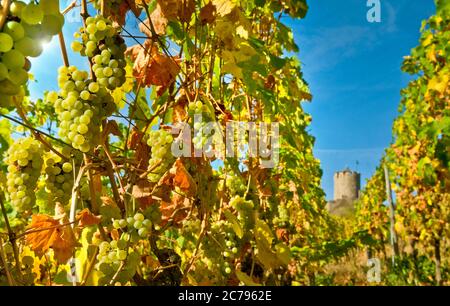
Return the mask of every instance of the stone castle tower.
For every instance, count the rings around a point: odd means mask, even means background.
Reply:
[[[344,199],[355,200],[359,197],[360,183],[360,173],[352,171],[347,168],[345,170],[334,173],[334,200]]]
[[[358,199],[359,195],[360,187],[360,173],[353,171],[347,168],[342,171],[339,171],[334,174],[334,199],[327,203],[327,209],[331,214],[339,216],[348,216],[353,214],[354,210],[354,201]]]

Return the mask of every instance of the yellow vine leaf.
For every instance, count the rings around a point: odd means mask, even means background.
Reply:
[[[235,8],[236,4],[234,1],[230,0],[214,0],[211,2],[215,5],[217,14],[220,16],[225,16],[232,12],[233,9]]]
[[[239,280],[247,286],[261,286],[261,285],[253,281],[253,280],[250,276],[243,272],[238,270],[235,271],[236,275]]]
[[[28,229],[30,233],[26,235],[26,241],[33,251],[41,255],[51,248],[54,252],[56,260],[60,263],[64,263],[71,257],[76,244],[74,235],[70,226],[62,225],[64,218],[57,220],[50,216],[41,214],[36,214],[32,216],[32,221]]]

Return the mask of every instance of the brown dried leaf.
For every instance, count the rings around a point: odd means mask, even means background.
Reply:
[[[191,19],[191,17],[195,10],[195,0],[180,0],[178,4],[178,19],[183,22],[189,22]]]
[[[188,214],[189,200],[178,194],[175,194],[173,197],[171,202],[167,202],[163,201],[161,202],[160,209],[162,216],[161,222],[161,226],[164,226],[169,220],[173,220],[172,221],[175,226],[185,219]]]
[[[180,188],[184,192],[189,196],[195,195],[197,188],[195,181],[186,169],[180,159],[177,159],[173,166],[168,173],[164,176],[162,180],[162,184]]]
[[[111,134],[117,136],[120,138],[122,138],[123,137],[118,125],[116,121],[114,120],[108,120],[104,129],[102,132],[102,143],[106,143],[106,141],[110,133]]]
[[[183,22],[189,22],[193,13],[195,10],[195,0],[157,0],[158,6],[160,6],[162,13],[167,19],[172,20],[179,20]]]
[[[26,235],[26,243],[38,254],[44,254],[48,249],[52,248],[56,259],[60,263],[65,263],[71,256],[76,245],[76,241],[72,230],[69,225],[61,225],[68,220],[64,217],[59,221],[48,215],[40,214],[34,214],[32,218],[31,224],[28,226],[27,231],[32,231]]]
[[[117,208],[118,208],[117,204],[116,203],[111,197],[105,196],[104,196],[100,197],[100,198],[103,204],[107,206],[111,206]]]
[[[161,9],[160,5],[157,5],[156,9],[152,12],[150,16],[150,20],[148,18],[143,22],[139,24],[139,30],[146,35],[151,38],[153,36],[152,34],[150,22],[151,19],[151,21],[156,34],[158,35],[162,35],[166,34],[166,28],[168,24],[168,20],[164,15],[161,10]]]
[[[155,85],[160,86],[167,87],[174,82],[180,70],[178,57],[170,57],[163,54],[155,54],[152,58],[148,67],[142,74],[137,76],[143,78],[145,85]]]
[[[110,233],[112,239],[116,241],[118,241],[120,239],[120,235],[117,229],[112,229]]]
[[[123,1],[119,6],[118,10],[113,10],[109,12],[110,16],[114,23],[118,25],[123,26],[125,23],[126,16],[127,12],[131,10],[137,18],[138,17],[139,17],[142,11],[142,8],[138,7],[137,5],[139,1]]]
[[[216,10],[216,6],[211,2],[209,2],[209,3],[202,8],[201,8],[200,12],[199,17],[200,20],[203,25],[212,23],[215,21],[217,12]]]
[[[137,199],[139,199],[149,197],[151,196],[152,188],[152,184],[146,179],[141,179],[137,181],[136,185],[133,186],[132,191],[132,196]]]
[[[87,207],[77,214],[76,218],[79,222],[79,226],[82,227],[84,227],[99,224],[101,221],[101,217],[99,216],[94,215]]]

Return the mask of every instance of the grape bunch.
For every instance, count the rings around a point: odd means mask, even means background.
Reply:
[[[248,231],[252,229],[254,227],[255,221],[254,208],[254,204],[251,200],[246,200],[240,196],[237,195],[230,199],[230,205],[238,212],[238,216],[237,217],[240,222],[242,225],[244,230]]]
[[[64,24],[64,17],[59,10],[59,0],[41,0],[38,5],[32,1],[28,4],[21,1],[12,1],[5,23],[0,32],[0,96],[4,96],[0,101],[2,106],[11,101],[11,97],[20,93],[22,87],[28,80],[28,72],[31,68],[31,64],[27,57],[37,57],[42,53],[43,49],[42,43],[51,40],[52,36],[57,34],[61,31]]]
[[[129,234],[131,235],[131,241],[133,242],[137,241],[141,238],[145,238],[148,237],[152,224],[151,220],[146,219],[144,215],[140,213],[136,213],[133,217],[129,217],[125,219],[119,219],[113,220],[113,226],[115,229],[119,229],[123,230],[127,229]]]
[[[88,152],[98,144],[102,120],[110,115],[114,112],[116,107],[113,99],[106,89],[88,78],[88,73],[85,71],[80,71],[74,66],[67,67],[63,66],[59,70],[58,84],[61,89],[59,93],[53,92],[49,92],[46,97],[47,102],[53,105],[59,121],[59,134],[64,142],[71,143],[74,148],[79,150],[84,153]]]
[[[44,168],[46,176],[45,175],[46,190],[53,196],[54,200],[62,203],[66,203],[70,199],[73,185],[74,181],[73,172],[73,167],[71,162],[67,161],[66,162],[62,161],[60,157],[55,154],[54,155],[46,159]]]
[[[230,223],[223,220],[219,220],[211,225],[212,230],[221,231],[224,235],[224,241],[225,247],[222,253],[223,259],[223,263],[221,266],[222,270],[226,275],[230,274],[232,270],[233,262],[238,252],[236,236],[232,227]]]
[[[240,174],[236,174],[232,169],[228,170],[226,175],[225,184],[228,189],[231,196],[239,195],[243,195],[247,188],[244,180]]]
[[[236,246],[237,244],[234,232],[230,223],[224,220],[220,220],[211,224],[211,228],[205,236],[201,245],[201,248],[204,253],[204,262],[209,270],[214,273],[219,273],[225,276],[231,273],[238,250]]]
[[[79,33],[75,33],[76,38],[81,38],[82,41],[74,41],[71,46],[74,51],[79,53],[83,56],[87,56],[92,59],[93,64],[92,69],[99,84],[104,87],[112,90],[123,85],[126,79],[126,73],[125,69],[126,63],[125,56],[126,46],[123,39],[119,34],[117,29],[113,27],[111,21],[98,14],[97,16],[87,18],[85,28],[81,28]]]
[[[214,117],[211,113],[207,106],[201,101],[198,101],[189,103],[188,108],[188,114],[193,118],[194,126],[194,136],[192,140],[195,149],[205,149],[205,152],[211,152],[211,151],[215,142],[216,143],[221,140],[216,138],[221,136],[217,134],[212,135],[213,131],[206,130],[206,122],[213,122]],[[207,146],[208,138],[212,141]]]
[[[173,136],[168,132],[162,129],[158,130],[154,130],[150,131],[147,143],[151,148],[151,158],[149,162],[149,168],[154,169],[148,174],[148,179],[152,182],[158,182],[159,180],[168,169],[173,162],[173,156],[171,152],[171,148],[173,140]]]
[[[43,159],[42,157],[44,150],[39,142],[31,138],[22,138],[13,143],[8,150],[5,162],[8,166],[7,183],[7,191],[12,204],[17,211],[21,212],[31,210],[35,202],[35,191],[42,167],[43,163]]]

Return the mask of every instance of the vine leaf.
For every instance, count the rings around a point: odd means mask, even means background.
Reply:
[[[180,159],[177,159],[172,168],[164,176],[161,180],[161,183],[167,185],[180,188],[184,192],[185,192],[188,197],[196,194],[197,188],[195,181],[186,169]]]
[[[162,216],[161,221],[161,225],[164,226],[171,218],[174,225],[178,224],[186,218],[188,214],[188,210],[183,208],[189,208],[189,201],[183,196],[176,194],[172,198],[172,202],[168,202],[162,201],[161,204],[160,209]]]
[[[222,16],[222,17],[227,15],[230,14],[236,5],[235,3],[230,0],[213,0],[212,2],[214,5],[216,9],[218,15]]]
[[[242,228],[237,219],[235,215],[232,214],[229,210],[225,210],[224,213],[224,214],[227,219],[231,224],[234,231],[237,237],[241,239],[243,236],[243,232]]]
[[[82,227],[84,227],[99,224],[101,221],[101,217],[99,216],[94,215],[87,207],[77,214],[76,218],[79,222],[79,226]]]
[[[179,64],[181,60],[178,56],[174,57],[159,53],[151,41],[147,40],[143,46],[137,45],[128,48],[126,53],[130,56],[131,60],[134,61],[133,70],[133,75],[145,86],[149,86],[154,85],[162,87],[161,93],[174,82],[180,70]]]
[[[158,4],[161,8],[161,10],[165,17],[170,20],[179,20],[185,22],[189,22],[193,13],[195,10],[195,0],[157,0]]]
[[[278,257],[276,253],[272,251],[271,246],[272,242],[274,238],[271,230],[269,226],[264,222],[260,220],[257,220],[255,226],[255,238],[258,251],[256,256],[261,263],[263,264],[266,269],[273,269],[278,267],[283,264]]]
[[[102,133],[102,143],[105,143],[110,133],[111,134],[117,136],[120,138],[122,138],[122,134],[116,121],[114,120],[108,120],[104,129]]]
[[[239,280],[247,286],[261,286],[261,285],[253,281],[253,280],[250,276],[243,272],[238,270],[235,271],[236,275]]]
[[[211,2],[209,2],[209,3],[202,8],[201,8],[200,12],[199,17],[200,20],[203,25],[208,24],[210,24],[214,22],[216,18],[217,13],[216,6]]]
[[[140,23],[139,28],[140,31],[145,34],[150,38],[154,36],[153,35],[151,29],[150,20],[151,20],[156,34],[159,35],[163,35],[166,33],[166,29],[168,24],[168,20],[163,13],[160,5],[157,5],[156,9],[151,13],[150,18],[150,19],[147,18],[144,22]]]
[[[66,218],[56,219],[51,216],[42,214],[34,214],[31,223],[27,229],[30,233],[26,235],[26,243],[38,254],[44,254],[49,248],[53,249],[56,260],[60,263],[65,263],[71,256],[76,245],[76,241],[74,235],[70,226],[62,225]]]
[[[129,1],[123,1],[120,5],[117,11],[113,10],[109,12],[111,15],[111,19],[116,23],[122,27],[125,23],[126,15],[128,11],[132,11],[136,17],[139,17],[143,9],[137,6],[138,2],[139,1],[135,1],[131,0]]]

